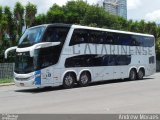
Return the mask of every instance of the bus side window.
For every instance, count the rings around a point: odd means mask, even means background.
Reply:
[[[141,40],[140,36],[134,35],[132,35],[132,39],[131,46],[140,46],[141,44]]]
[[[77,44],[88,43],[88,34],[87,30],[83,29],[75,29],[73,33],[70,41],[69,46],[76,45]]]
[[[115,55],[110,55],[109,58],[108,62],[108,66],[115,66],[116,64],[116,62]]]
[[[119,45],[121,45],[130,46],[132,42],[132,39],[130,35],[128,34],[119,33]]]
[[[102,57],[103,61],[102,59],[102,66],[108,66],[109,60],[109,55],[106,55]]]
[[[103,34],[102,33],[104,32],[94,30],[90,30],[89,33],[89,43],[99,44],[103,42]]]
[[[114,39],[112,35],[108,35],[107,38],[107,40],[109,44],[113,44],[114,43]]]
[[[104,37],[104,39],[103,43],[106,44],[114,44],[114,35],[113,37],[112,33],[106,33]]]
[[[44,42],[51,42],[52,40],[53,38],[54,40],[54,36],[55,32],[54,34],[54,28],[53,30],[51,26],[50,28],[48,28],[46,33],[45,34],[44,38],[43,39]]]
[[[150,37],[143,37],[144,45],[142,46],[146,47],[150,47],[154,46],[154,38]]]
[[[129,65],[131,61],[131,57],[128,55],[118,55],[117,58],[117,62],[116,60],[117,64],[117,65],[121,66],[122,65]]]
[[[155,62],[155,58],[156,57],[152,56],[150,57],[149,58],[149,64],[154,64]]]
[[[48,27],[44,35],[42,43],[43,42],[61,42],[63,44],[65,40],[68,33],[68,29],[67,28],[53,27]]]

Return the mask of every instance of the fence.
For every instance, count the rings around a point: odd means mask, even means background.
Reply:
[[[13,78],[14,64],[15,63],[0,63],[0,79],[8,79]]]

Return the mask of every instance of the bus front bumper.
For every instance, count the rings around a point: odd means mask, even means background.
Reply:
[[[35,87],[35,79],[33,78],[25,81],[19,80],[14,79],[15,85],[19,87]]]

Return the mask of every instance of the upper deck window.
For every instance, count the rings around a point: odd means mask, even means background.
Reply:
[[[33,45],[37,43],[44,42],[61,42],[63,44],[66,38],[70,28],[69,27],[61,26],[47,26],[49,27],[44,26],[40,26],[38,27],[30,28],[26,30],[24,34],[22,36],[19,42],[18,47],[22,48],[23,47],[28,47]]]
[[[37,43],[41,42],[42,37],[46,27],[45,26],[41,26],[39,27],[31,28],[26,30],[25,32],[22,36],[18,44],[18,47],[28,47]]]
[[[67,27],[58,27],[52,26],[47,28],[43,38],[42,41],[43,42],[59,42],[63,43],[65,40],[69,31],[69,28]]]

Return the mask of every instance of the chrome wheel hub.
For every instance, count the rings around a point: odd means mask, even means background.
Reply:
[[[84,84],[86,84],[88,81],[88,76],[87,75],[83,75],[81,78],[81,82]]]
[[[73,82],[73,78],[70,76],[68,76],[65,78],[65,82],[67,86],[70,86]]]

